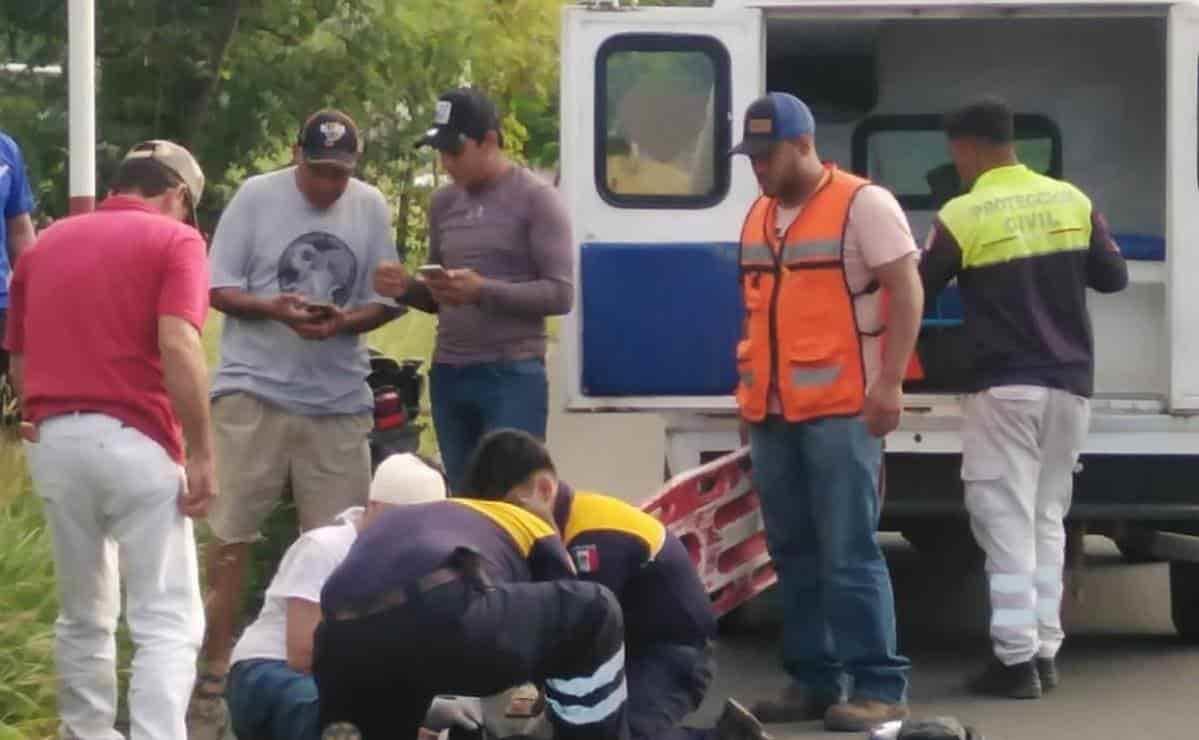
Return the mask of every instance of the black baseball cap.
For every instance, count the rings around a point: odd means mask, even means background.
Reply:
[[[481,141],[489,131],[500,131],[500,123],[497,108],[491,100],[474,88],[460,88],[444,93],[438,98],[433,125],[417,143],[417,147],[429,146],[440,151],[458,149],[467,138]]]
[[[351,117],[339,110],[327,109],[313,114],[306,120],[301,130],[298,141],[304,161],[310,164],[330,164],[353,170],[363,149],[357,126]]]

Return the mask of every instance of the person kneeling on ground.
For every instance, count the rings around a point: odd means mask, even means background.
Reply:
[[[708,690],[713,671],[711,641],[717,627],[707,593],[684,545],[655,518],[619,499],[590,492],[575,492],[558,478],[547,450],[535,437],[513,428],[489,433],[479,445],[464,477],[463,494],[486,500],[503,500],[544,516],[560,533],[581,579],[602,584],[616,593],[625,618],[626,673],[629,689],[628,711],[630,735],[633,740],[761,740],[769,737],[754,716],[730,698],[715,728],[699,729],[679,725],[684,717],[697,709]],[[542,500],[552,500],[552,507],[539,506]]]
[[[525,682],[544,682],[550,719],[560,740],[623,740],[627,739],[623,625],[619,603],[611,592],[599,584],[579,582],[559,536],[543,518],[504,502],[457,499],[393,508],[362,532],[321,592],[322,623],[317,627],[313,662],[324,738],[413,739],[434,697],[446,694],[489,696]],[[548,519],[551,500],[542,501]]]
[[[316,740],[320,735],[317,687],[311,672],[315,628],[321,619],[320,592],[330,574],[343,561],[361,531],[372,524],[381,513],[395,507],[445,499],[447,490],[442,475],[411,454],[389,456],[379,467],[371,484],[368,507],[350,507],[338,516],[336,524],[309,530],[290,546],[266,592],[263,608],[255,621],[245,631],[233,650],[227,698],[233,729],[237,737],[267,740]],[[433,729],[445,729],[437,717],[448,719],[455,714],[441,701],[435,703],[425,724]],[[477,725],[480,721],[478,702],[461,702],[464,723]]]

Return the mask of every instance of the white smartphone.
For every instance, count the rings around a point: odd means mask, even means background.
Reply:
[[[444,278],[448,276],[448,271],[442,266],[438,264],[426,264],[418,267],[418,274],[425,277]]]

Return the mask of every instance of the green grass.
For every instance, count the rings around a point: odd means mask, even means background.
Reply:
[[[52,544],[38,499],[32,493],[19,440],[0,429],[0,740],[41,740],[55,737],[57,722],[55,710],[55,673],[53,659],[53,624],[57,611]],[[429,315],[413,312],[368,335],[369,345],[397,359],[421,359],[427,371],[433,345],[436,320]],[[280,506],[264,527],[265,539],[254,548],[257,563],[248,580],[247,607],[255,608],[280,556],[295,536],[295,512],[291,506]],[[215,366],[219,352],[220,314],[213,312],[202,338],[210,367]],[[422,402],[424,430],[420,449],[430,454],[437,450],[428,408],[427,382]],[[129,645],[124,627],[119,634],[118,662],[124,687],[128,675]],[[209,540],[205,526],[200,526],[198,539],[201,547]]]
[[[20,442],[6,434],[0,440],[0,601],[0,740],[53,737],[55,730],[54,712],[53,623],[57,610],[53,571],[52,544],[42,516],[40,502],[30,494]]]

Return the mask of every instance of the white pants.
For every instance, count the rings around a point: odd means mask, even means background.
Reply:
[[[115,629],[120,610],[118,567],[125,584],[128,623],[135,647],[129,696],[132,740],[186,740],[185,713],[195,675],[195,662],[204,626],[192,522],[180,514],[177,503],[184,472],[154,440],[110,417],[95,414],[72,414],[52,418],[39,425],[40,441],[25,446],[36,493],[42,498],[53,536],[60,611],[56,626],[56,660],[59,677],[58,703],[63,736],[87,740],[119,740],[122,736],[114,730],[117,696]]]
[[[996,656],[1007,666],[1025,662],[1035,657],[1055,657],[1064,639],[1060,616],[1065,543],[1063,520],[1071,504],[1074,469],[1089,426],[1089,400],[1058,389],[1030,386],[1000,386],[969,396],[963,401],[964,421],[962,433],[965,501],[974,535],[985,553],[991,605],[991,637]]]

